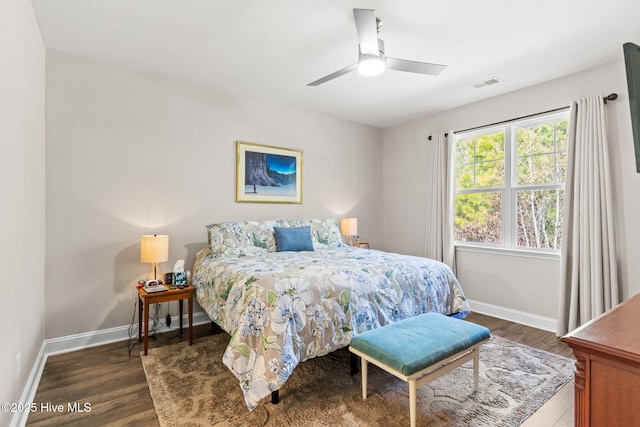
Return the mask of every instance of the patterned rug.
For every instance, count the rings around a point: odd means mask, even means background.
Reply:
[[[141,356],[150,391],[161,426],[363,426],[380,427],[409,425],[408,384],[369,364],[368,400],[362,400],[360,375],[349,376],[349,351],[345,349],[300,364],[280,392],[281,403],[273,406],[268,398],[251,413],[246,409],[238,381],[221,362],[228,335],[221,334],[199,339],[191,346],[183,343],[151,349],[148,356]],[[422,426],[518,426],[572,378],[575,361],[493,336],[490,341],[481,347],[479,391],[473,394],[472,361],[419,389],[417,425]]]

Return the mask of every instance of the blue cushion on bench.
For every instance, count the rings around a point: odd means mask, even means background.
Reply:
[[[485,327],[466,321],[435,313],[428,313],[413,317],[376,329],[368,331],[353,337],[350,344],[353,348],[394,369],[407,376],[411,375],[464,350],[490,337],[490,331]]]

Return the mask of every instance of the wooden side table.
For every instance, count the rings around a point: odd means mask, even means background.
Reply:
[[[359,241],[361,242],[357,242],[353,245],[356,247],[370,249],[370,246],[369,242],[365,242]]]
[[[139,342],[142,341],[142,324],[144,320],[144,354],[147,355],[148,351],[149,317],[149,306],[153,304],[172,301],[179,301],[179,314],[180,334],[182,334],[183,326],[183,302],[186,298],[188,302],[189,340],[190,346],[193,342],[193,293],[195,289],[193,286],[188,286],[182,289],[169,287],[167,291],[148,293],[142,288],[138,288],[139,308],[138,312],[139,316]]]

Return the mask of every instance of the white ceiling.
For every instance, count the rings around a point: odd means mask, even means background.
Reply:
[[[526,2],[510,0],[449,0],[445,1],[405,0],[385,1],[305,0],[32,0],[46,48],[206,86],[218,90],[296,107],[382,128],[621,59],[623,42],[631,41],[640,44],[640,0],[535,0]],[[372,8],[383,22],[379,37],[385,41],[387,55],[399,58],[446,64],[448,68],[438,77],[393,71],[374,78],[351,73],[316,87],[307,87],[308,83],[356,62],[359,53],[352,8]],[[502,83],[480,89],[470,86],[489,77],[498,77]]]

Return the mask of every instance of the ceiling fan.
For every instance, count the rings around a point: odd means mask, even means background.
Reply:
[[[306,85],[309,86],[316,86],[336,78],[357,69],[360,74],[369,76],[378,75],[384,72],[385,68],[400,71],[431,75],[439,75],[446,67],[446,65],[420,62],[390,57],[385,55],[384,41],[378,38],[378,33],[381,27],[381,20],[375,16],[375,10],[371,9],[354,9],[353,10],[359,42],[359,58],[358,62],[319,79]]]

